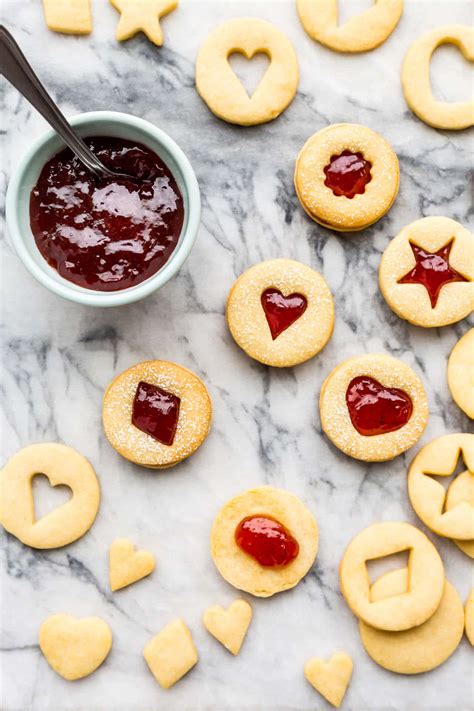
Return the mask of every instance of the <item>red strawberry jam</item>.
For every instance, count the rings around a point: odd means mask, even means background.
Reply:
[[[238,525],[235,532],[235,539],[238,546],[246,553],[251,556],[262,566],[269,567],[286,566],[296,558],[299,552],[299,544],[283,525],[271,517],[262,514],[246,517]]]
[[[285,297],[278,289],[268,289],[261,295],[261,302],[271,333],[273,341],[283,332],[287,329],[298,319],[302,316],[307,307],[307,299],[302,295],[295,293]]]
[[[180,398],[157,386],[144,382],[139,382],[132,407],[132,424],[139,429],[165,445],[172,446],[178,424],[180,405]]]
[[[371,181],[371,163],[366,160],[360,152],[354,153],[348,150],[344,150],[340,155],[331,157],[330,162],[324,169],[326,177],[324,184],[331,189],[334,195],[341,196],[351,199],[357,194],[363,194],[365,191],[365,186]]]
[[[363,436],[373,436],[398,430],[408,422],[412,414],[413,406],[411,399],[403,390],[394,388],[386,388],[373,378],[366,376],[355,377],[350,383],[346,392],[346,402],[353,427]]]
[[[184,219],[183,198],[174,177],[163,161],[151,150],[136,142],[114,137],[95,137],[84,140],[102,162],[113,170],[130,175],[138,179],[107,178],[99,180],[86,170],[68,148],[53,157],[43,168],[30,197],[30,224],[38,249],[47,262],[64,278],[82,287],[102,291],[117,291],[139,284],[156,273],[168,260],[175,249],[179,239]]]

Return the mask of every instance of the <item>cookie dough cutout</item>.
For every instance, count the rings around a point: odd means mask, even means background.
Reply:
[[[264,364],[276,367],[290,367],[304,362],[313,357],[323,349],[332,335],[334,324],[334,305],[332,295],[326,282],[320,274],[309,267],[297,261],[285,259],[276,259],[260,263],[252,267],[239,277],[228,295],[226,315],[230,331],[237,344],[251,357]],[[306,300],[304,311],[284,330],[274,340],[262,300],[262,295],[270,290],[282,301],[278,311],[285,312],[294,299]]]
[[[244,600],[239,599],[233,601],[227,610],[218,605],[213,606],[207,609],[203,616],[203,623],[208,632],[213,636],[227,649],[234,655],[238,655],[248,630],[252,617],[252,608],[250,604]]]
[[[347,547],[340,565],[340,577],[341,589],[348,605],[354,614],[367,624],[378,629],[393,631],[406,630],[421,624],[431,617],[439,606],[443,593],[445,581],[443,563],[435,547],[421,531],[406,522],[385,522],[371,525],[358,534]],[[370,596],[370,582],[366,565],[367,561],[409,550],[409,562],[408,566],[409,586],[402,594],[396,594],[386,599],[374,601]]]
[[[326,228],[337,231],[348,232],[359,231],[373,224],[386,214],[393,204],[398,194],[400,174],[397,156],[388,142],[374,131],[363,125],[344,123],[331,125],[317,132],[310,137],[298,154],[295,165],[294,182],[297,195],[302,206],[311,219]],[[324,169],[328,170],[335,159],[340,158],[345,151],[354,156],[358,154],[362,159],[370,164],[370,180],[352,197],[348,197],[344,194],[335,194],[332,188],[325,184],[328,180]]]
[[[150,551],[142,550],[136,550],[134,545],[129,540],[121,538],[114,541],[110,547],[109,552],[109,577],[110,587],[113,592],[134,583],[151,574],[155,568],[155,557]]]
[[[41,626],[39,633],[39,646],[49,665],[63,678],[70,681],[76,680],[90,675],[104,662],[110,651],[112,643],[112,634],[109,625],[98,617],[90,617],[78,619],[68,614],[56,614],[47,618]]]
[[[169,13],[176,8],[178,4],[178,0],[109,0],[114,8],[118,10],[121,14],[120,20],[117,28],[116,37],[117,41],[124,41],[129,39],[138,33],[143,32],[151,42],[158,46],[162,46],[164,41],[163,34],[160,24],[160,18]]]
[[[338,25],[338,0],[297,0],[297,7],[299,16],[305,30],[311,38],[336,51],[352,53],[363,52],[376,48],[388,38],[398,24],[403,11],[403,0],[374,0],[373,6],[360,14],[351,18],[342,25]]]
[[[471,328],[458,342],[454,347],[449,357],[447,373],[448,379],[448,384],[452,397],[461,410],[470,418],[474,420],[474,328]]]
[[[363,461],[387,461],[397,456],[414,445],[421,436],[426,426],[429,414],[426,394],[422,382],[411,368],[401,361],[385,354],[366,354],[351,358],[339,365],[331,372],[322,385],[319,404],[322,428],[333,444],[347,455]],[[396,430],[368,436],[358,432],[352,423],[346,400],[346,393],[353,379],[364,376],[374,380],[385,389],[402,390],[412,402],[412,413],[406,424]]]
[[[94,470],[89,462],[78,452],[72,448],[58,443],[43,443],[28,446],[16,453],[7,463],[0,473],[0,521],[6,530],[26,545],[40,549],[49,549],[64,546],[76,540],[86,533],[93,524],[98,510],[100,499],[99,484]],[[72,496],[67,502],[35,521],[32,481],[36,474],[43,474],[48,478],[51,486],[66,485],[72,490]]]
[[[464,624],[464,611],[462,602],[455,588],[446,580],[442,598],[438,608],[430,618],[422,624],[406,631],[396,632],[377,630],[359,620],[359,630],[362,642],[368,654],[377,664],[390,671],[401,674],[416,674],[429,671],[441,665],[453,654],[462,639]],[[400,595],[408,590],[409,580],[408,568],[390,571],[375,582],[370,591],[371,600],[375,602],[386,599],[393,595]]]
[[[209,108],[216,116],[228,122],[245,126],[260,124],[273,120],[287,108],[295,96],[299,79],[299,70],[295,50],[285,34],[272,24],[266,21],[250,17],[231,20],[214,29],[200,48],[196,63],[196,89]],[[230,66],[228,57],[235,52],[242,53],[249,61],[256,53],[265,53],[268,57],[271,63],[254,93],[249,97],[245,88]]]
[[[318,529],[315,519],[307,507],[293,494],[285,490],[264,486],[244,492],[226,503],[215,519],[211,533],[211,555],[218,570],[224,579],[235,587],[258,597],[267,597],[296,586],[314,564],[318,546]],[[286,528],[299,544],[299,553],[293,561],[282,567],[266,567],[259,564],[254,558],[243,551],[235,541],[235,530],[239,523],[246,517],[259,514],[272,517]]]
[[[390,308],[400,317],[415,325],[427,328],[444,326],[457,322],[469,315],[474,308],[474,235],[457,222],[446,217],[434,216],[420,219],[403,228],[399,234],[390,241],[382,256],[379,271],[379,283],[381,291]],[[434,306],[427,287],[423,284],[423,274],[419,263],[425,259],[423,253],[428,254],[428,264],[439,261],[440,257],[444,259],[450,271],[449,276],[441,287],[432,293]],[[406,278],[412,279],[416,283],[407,283]],[[415,267],[420,274],[414,274]],[[414,254],[418,251],[418,259]]]
[[[463,502],[467,502],[474,508],[474,476],[467,470],[460,474],[453,480],[448,488],[446,495],[445,506],[446,511],[453,509]],[[474,559],[474,540],[469,541],[465,540],[453,540],[457,547],[470,557]]]
[[[465,607],[465,632],[470,644],[474,646],[474,587],[471,591]]]
[[[46,23],[49,29],[55,32],[67,34],[86,35],[92,31],[92,17],[91,13],[90,0],[43,0],[43,6]]]
[[[474,434],[456,433],[443,436],[433,440],[422,448],[411,464],[408,473],[408,493],[413,508],[423,523],[439,536],[466,541],[474,540],[474,508],[468,500],[462,500],[449,510],[445,510],[446,493],[442,484],[432,477],[451,476],[456,469],[459,457],[462,457],[467,468],[469,477],[474,478]]]
[[[457,130],[467,128],[474,125],[474,101],[456,102],[447,102],[439,101],[433,96],[430,77],[430,63],[433,52],[440,46],[444,44],[454,44],[468,61],[474,61],[474,28],[462,25],[448,25],[427,32],[413,43],[406,54],[402,67],[401,79],[404,96],[409,107],[422,121],[435,128],[447,130]]]
[[[198,660],[198,654],[188,627],[181,619],[176,619],[162,628],[162,630],[147,643],[143,653],[146,661],[153,675],[163,689],[167,689],[172,686],[194,667]]]
[[[194,373],[174,363],[155,360],[141,363],[133,366],[116,377],[106,390],[103,403],[103,424],[106,436],[113,448],[127,459],[142,466],[159,469],[174,466],[195,452],[205,440],[210,428],[212,413],[212,404],[205,385]],[[132,422],[132,410],[139,383],[144,383],[160,388],[180,400],[177,424],[172,444],[164,444],[149,434],[135,427]]]
[[[304,670],[305,677],[310,684],[334,707],[339,708],[342,702],[346,692],[352,675],[353,667],[352,660],[349,655],[343,652],[337,652],[327,661],[318,657],[310,659],[305,665]]]

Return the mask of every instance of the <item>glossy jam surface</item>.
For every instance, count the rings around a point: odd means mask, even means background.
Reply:
[[[334,195],[341,196],[351,199],[357,194],[363,194],[365,191],[365,186],[371,181],[371,163],[364,159],[363,155],[359,152],[353,153],[345,149],[340,155],[331,157],[330,164],[323,169],[326,176],[324,184],[331,189]]]
[[[299,552],[299,544],[283,525],[271,517],[262,514],[246,517],[238,525],[235,532],[235,539],[237,544],[243,551],[251,556],[261,565],[267,567],[279,567],[287,565],[295,559]]]
[[[68,149],[57,154],[45,165],[30,198],[30,224],[38,249],[49,264],[64,278],[80,286],[100,291],[117,291],[136,285],[156,273],[169,259],[177,244],[184,221],[183,199],[172,173],[156,154],[141,144],[116,137],[93,137],[84,140],[106,166],[136,177],[137,181],[125,179],[95,179]]]
[[[307,299],[302,295],[295,293],[285,297],[279,290],[273,289],[268,289],[262,293],[261,301],[273,340],[274,340],[297,320],[302,316],[307,307]]]
[[[180,398],[157,386],[142,381],[138,384],[132,408],[132,424],[139,429],[165,445],[172,446],[176,432],[179,417],[180,405]]]
[[[416,263],[414,268],[398,281],[399,284],[420,284],[424,286],[428,292],[432,309],[436,307],[440,292],[443,286],[449,283],[456,282],[465,282],[470,281],[450,266],[449,261],[449,256],[454,240],[451,241],[435,253],[427,252],[417,245],[411,242],[410,243]]]
[[[368,376],[361,376],[355,378],[350,382],[346,392],[346,402],[353,427],[363,436],[372,436],[391,432],[399,429],[407,423],[412,415],[413,407],[411,399],[403,390],[394,388],[386,388],[376,380]]]

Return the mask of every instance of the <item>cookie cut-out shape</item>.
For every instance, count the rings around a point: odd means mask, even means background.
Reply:
[[[460,457],[468,469],[468,476],[474,478],[474,434],[462,433],[455,433],[436,438],[422,448],[411,464],[408,473],[408,492],[411,503],[415,511],[424,524],[437,534],[449,538],[469,541],[474,539],[474,508],[468,500],[462,500],[449,510],[445,510],[446,493],[443,485],[432,477],[442,477],[451,476],[456,469]]]
[[[111,4],[122,14],[117,28],[116,37],[117,41],[124,41],[129,39],[139,32],[143,32],[151,42],[158,46],[162,46],[164,41],[163,34],[160,24],[160,18],[169,13],[176,8],[178,4],[178,0],[110,0]]]
[[[450,484],[446,493],[445,506],[445,510],[449,511],[464,502],[468,503],[474,508],[474,476],[467,470],[458,475]],[[456,546],[472,559],[474,559],[474,540],[464,540],[452,539]]]
[[[109,575],[110,587],[112,591],[118,590],[134,583],[152,573],[155,568],[155,557],[150,551],[142,550],[136,550],[135,547],[129,540],[121,538],[114,541],[110,547],[109,552]]]
[[[353,663],[351,657],[344,652],[336,652],[327,662],[323,659],[315,657],[307,661],[304,668],[304,673],[307,680],[330,704],[337,708],[339,708],[347,690],[352,674],[353,668]]]
[[[351,53],[364,52],[375,48],[383,43],[390,35],[398,24],[403,11],[403,0],[374,0],[374,4],[364,12],[352,17],[342,25],[338,25],[338,0],[297,0],[298,13],[304,28],[310,37],[333,50]]]
[[[216,116],[228,122],[241,125],[255,125],[273,120],[283,112],[294,98],[299,80],[299,69],[295,51],[291,43],[282,31],[269,22],[255,18],[238,18],[227,22],[214,29],[200,48],[196,63],[196,89],[209,108]],[[228,62],[229,55],[236,52],[241,53],[248,59],[259,53],[265,53],[270,59],[269,66],[251,98]]]
[[[61,547],[76,540],[86,533],[93,524],[98,510],[100,499],[99,484],[94,470],[89,462],[78,452],[70,447],[56,443],[43,443],[28,446],[16,453],[7,463],[0,473],[0,521],[6,530],[25,544],[34,548],[45,549]],[[71,489],[72,495],[68,501],[39,519],[35,520],[32,480],[36,474],[45,474],[52,486],[65,485]]]
[[[47,618],[41,626],[39,633],[39,642],[40,648],[48,663],[57,673],[65,679],[72,681],[88,676],[100,666],[109,654],[112,643],[112,634],[109,625],[98,617],[91,617],[78,619],[68,614],[56,614]]]
[[[43,0],[43,6],[46,23],[49,29],[55,32],[67,34],[86,35],[92,31],[92,17],[91,13],[90,0]]]
[[[188,627],[181,619],[176,619],[168,624],[155,636],[145,646],[143,654],[152,673],[162,688],[167,689],[172,686],[194,667],[198,660],[198,654]]]
[[[432,616],[424,623],[405,631],[392,632],[376,629],[359,620],[359,630],[362,642],[368,654],[377,664],[390,671],[401,674],[416,674],[429,671],[441,665],[453,654],[462,639],[464,624],[464,611],[462,602],[455,588],[446,580],[443,594],[439,606]],[[373,584],[369,593],[373,602],[386,599],[393,595],[401,595],[407,591],[409,583],[409,575],[407,567],[386,573]]]
[[[440,46],[446,44],[452,44],[459,48],[465,58],[469,61],[474,61],[474,28],[463,25],[448,25],[427,32],[413,43],[406,54],[402,67],[401,79],[403,91],[408,105],[413,112],[423,121],[432,127],[447,130],[457,130],[466,128],[474,125],[474,101],[456,102],[445,102],[435,99],[432,92],[430,74],[430,63],[433,52]]]
[[[471,328],[468,332],[464,334],[454,347],[449,357],[447,370],[448,384],[451,394],[455,402],[466,415],[474,420],[474,328]]]
[[[474,587],[471,591],[468,599],[465,606],[465,632],[470,644],[474,646]]]
[[[238,655],[248,630],[252,617],[252,608],[250,604],[244,600],[240,599],[233,601],[227,610],[218,605],[213,606],[207,609],[203,616],[203,623],[208,632],[213,636],[234,655]]]

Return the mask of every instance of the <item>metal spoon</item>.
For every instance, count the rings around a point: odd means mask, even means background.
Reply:
[[[11,34],[4,26],[0,24],[0,72],[38,111],[46,120],[88,170],[97,178],[117,178],[137,180],[137,178],[126,174],[112,171],[103,164],[76,133],[47,92],[30,65],[19,46]]]

